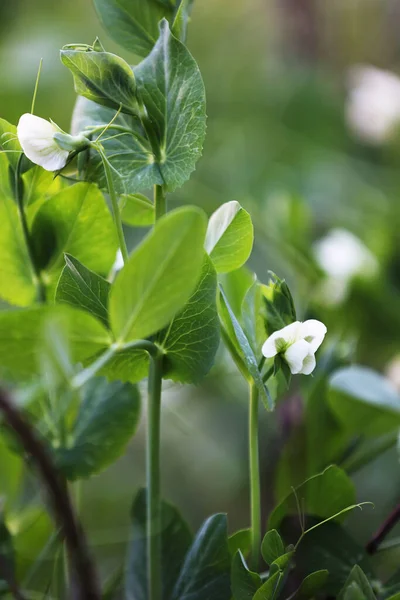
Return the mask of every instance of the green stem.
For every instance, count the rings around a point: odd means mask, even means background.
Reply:
[[[259,452],[258,433],[258,390],[254,384],[250,382],[249,387],[249,449],[250,483],[251,524],[251,566],[253,570],[258,571],[260,547],[261,545],[261,501],[260,478]]]
[[[146,469],[147,489],[147,566],[148,600],[161,600],[161,533],[162,529],[161,516],[160,473],[160,432],[161,410],[161,399],[163,355],[158,354],[151,359],[148,383],[148,404],[147,441],[147,464]]]
[[[118,200],[114,185],[111,168],[110,164],[100,144],[93,143],[92,145],[98,152],[102,160],[103,165],[113,212],[119,243],[124,263],[128,260],[128,252],[125,239],[120,212],[118,204]]]
[[[164,189],[162,185],[154,185],[154,195],[155,215],[156,221],[160,219],[165,213],[166,215],[167,207],[166,196],[164,192]]]
[[[46,301],[46,292],[41,277],[40,271],[36,265],[34,250],[25,211],[23,195],[23,182],[21,176],[21,162],[24,154],[21,154],[18,160],[15,175],[15,195],[18,208],[22,231],[29,259],[33,273],[37,294],[37,300],[42,303]]]

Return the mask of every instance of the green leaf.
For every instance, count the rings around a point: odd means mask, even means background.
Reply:
[[[61,60],[66,67],[70,69],[73,75],[76,93],[99,104],[118,110],[130,115],[138,115],[139,111],[138,107],[136,82],[131,67],[120,57],[112,53],[87,50],[71,49],[65,46],[61,51]]]
[[[226,274],[222,274],[219,276],[219,280],[228,299],[230,305],[237,319],[241,322],[242,316],[242,308],[245,296],[256,280],[256,277],[245,265],[239,269]]]
[[[261,585],[261,579],[259,575],[249,570],[242,554],[239,549],[233,557],[231,572],[231,589],[235,600],[252,600],[255,593]]]
[[[347,476],[345,472],[333,464],[322,472],[308,479],[295,489],[295,493],[291,493],[274,509],[269,518],[268,529],[278,529],[281,522],[288,515],[298,515],[298,505],[296,496],[305,513],[311,515],[324,519],[336,514],[350,506],[355,504],[355,489],[351,479]]]
[[[400,395],[387,379],[370,369],[359,366],[351,366],[339,370],[330,378],[329,402],[333,411],[348,433],[369,436],[376,436],[385,434],[400,427]]]
[[[221,513],[208,518],[197,534],[193,543],[186,557],[170,600],[217,600],[230,600],[231,596],[230,583],[230,572],[231,560],[227,540],[227,517]]]
[[[273,401],[262,379],[258,366],[257,360],[245,335],[228,302],[224,291],[220,288],[219,314],[225,335],[225,340],[230,340],[232,351],[237,353],[240,362],[238,366],[241,365],[245,376],[249,380],[253,380],[258,390],[261,399],[267,410],[272,410],[273,406]]]
[[[11,191],[8,184],[8,163],[5,154],[0,154],[0,253],[1,257],[0,270],[0,297],[9,303],[18,306],[25,307],[33,303],[36,297],[36,289],[34,275],[29,258],[16,205],[11,196]]]
[[[293,299],[289,289],[285,281],[276,276],[273,272],[270,272],[270,282],[262,287],[266,311],[266,327],[269,335],[291,323],[296,321],[296,313]]]
[[[233,534],[228,538],[228,543],[229,551],[232,556],[239,550],[246,557],[250,553],[251,547],[251,529],[249,528],[239,530]]]
[[[132,226],[141,227],[152,226],[155,221],[155,208],[153,203],[145,196],[141,194],[123,194],[120,199],[121,217],[124,223]]]
[[[191,543],[192,537],[187,525],[176,508],[166,502],[162,502],[161,564],[162,594],[162,600],[170,599],[183,562]],[[147,581],[147,550],[146,545],[147,541],[146,526],[146,490],[140,490],[135,498],[132,509],[132,533],[127,562],[125,588],[126,600],[148,600]]]
[[[177,8],[173,23],[171,29],[174,36],[184,42],[186,41],[187,34],[187,30],[190,19],[190,15],[192,8],[194,0],[177,0]]]
[[[99,374],[106,377],[109,381],[118,381],[136,383],[147,377],[149,370],[149,356],[147,352],[142,350],[125,349],[118,352],[101,370]]]
[[[172,321],[166,329],[157,336],[158,342],[165,352],[164,361],[164,377],[186,383],[195,383],[201,380],[212,367],[219,344],[219,322],[216,304],[217,280],[214,268],[208,256],[204,253],[203,265],[199,281],[195,290],[184,308]]]
[[[38,306],[27,309],[0,312],[0,376],[6,379],[30,379],[33,375],[41,375],[41,356],[45,346],[46,334],[48,327],[53,326],[61,333],[68,344],[73,362],[82,362],[89,358],[110,345],[112,341],[108,332],[100,322],[89,314],[68,306]]]
[[[203,212],[193,207],[186,207],[171,212],[160,220],[153,230],[131,256],[125,266],[119,273],[111,289],[110,302],[110,320],[112,328],[117,339],[124,342],[148,337],[164,327],[183,307],[189,299],[199,278],[203,257],[203,245],[205,233],[205,218]]]
[[[160,174],[170,192],[179,187],[188,179],[201,155],[206,129],[205,96],[204,86],[198,66],[186,47],[171,34],[168,23],[165,19],[160,24],[160,36],[150,55],[134,69],[141,98],[145,104],[150,122],[158,141],[158,147],[155,153],[156,163],[153,167],[157,173],[157,181]]]
[[[285,551],[284,545],[280,535],[276,529],[272,529],[266,533],[263,539],[261,547],[261,552],[263,557],[265,561],[268,565],[272,564],[275,560],[284,555]]]
[[[314,597],[324,586],[327,580],[329,575],[329,570],[323,569],[309,574],[303,581],[295,593],[294,599],[307,600]]]
[[[353,583],[357,584],[362,592],[366,600],[376,600],[376,597],[370,584],[366,576],[361,568],[356,564],[351,571],[342,590],[341,591],[338,596],[338,600],[344,600],[346,593],[347,588]]]
[[[274,600],[279,587],[280,582],[282,578],[282,571],[278,571],[271,576],[270,576],[268,580],[259,588],[253,597],[253,600]]]
[[[85,310],[95,316],[106,326],[108,326],[108,299],[110,288],[109,282],[92,271],[88,269],[72,256],[66,253],[65,258],[66,264],[62,272],[57,286],[55,300],[59,303],[69,304]]]
[[[158,38],[158,23],[164,17],[171,18],[173,12],[171,5],[167,2],[160,2],[156,0],[94,0],[95,7],[101,22],[103,26],[111,38],[126,49],[141,56],[146,56],[152,49]]]
[[[85,183],[79,183],[61,191],[42,205],[37,214],[32,227],[32,237],[35,244],[37,259],[42,267],[43,279],[53,292],[65,263],[63,254],[68,253],[84,264],[87,268],[99,273],[108,274],[114,262],[118,246],[113,220],[102,195],[96,186]]]
[[[318,570],[329,570],[329,575],[325,587],[325,595],[335,597],[343,587],[354,565],[358,564],[369,577],[373,577],[368,557],[363,547],[357,543],[353,539],[338,523],[331,521],[309,532],[301,541],[296,554],[296,563],[301,573],[309,574]]]
[[[86,478],[103,470],[121,456],[137,427],[140,413],[140,396],[136,386],[120,382],[108,383],[104,378],[93,378],[85,387],[83,393],[83,399],[71,432],[68,437],[68,446],[55,449],[56,462],[58,467],[68,480]]]
[[[367,600],[366,596],[365,595],[360,587],[356,582],[352,582],[347,588],[344,595],[344,600]]]
[[[213,214],[210,218],[206,236],[205,247],[218,273],[225,273],[239,268],[246,262],[250,255],[252,250],[254,237],[253,226],[249,213],[242,208],[239,203],[235,201],[231,201],[220,206]]]

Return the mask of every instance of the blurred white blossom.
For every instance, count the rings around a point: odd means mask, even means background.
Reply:
[[[311,374],[316,365],[315,353],[321,344],[325,336],[327,329],[323,323],[314,319],[303,322],[296,321],[273,333],[267,339],[262,348],[262,354],[267,358],[273,358],[280,353],[288,365],[292,374]]]
[[[22,114],[17,129],[17,135],[22,148],[25,154],[33,163],[38,165],[49,171],[57,171],[61,169],[66,165],[69,154],[67,150],[61,149],[54,137],[56,133],[62,133],[61,129],[53,123],[30,113]]]
[[[355,66],[350,70],[348,83],[349,91],[345,112],[347,122],[350,128],[360,139],[373,144],[381,144],[389,138],[394,128],[400,125],[400,78],[396,74],[373,67],[373,66]]]

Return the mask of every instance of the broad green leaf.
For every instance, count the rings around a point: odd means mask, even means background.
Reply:
[[[326,582],[329,575],[329,570],[324,569],[311,573],[304,579],[294,595],[294,599],[303,600],[307,600],[314,597],[324,586]]]
[[[295,553],[294,551],[289,551],[276,558],[271,564],[270,567],[275,566],[282,570],[286,569],[289,564]]]
[[[338,467],[333,465],[324,470],[323,472],[308,479],[291,493],[274,509],[269,518],[268,529],[278,529],[283,519],[288,515],[298,515],[298,507],[296,495],[306,515],[307,514],[324,519],[332,516],[346,508],[355,504],[355,489],[351,479],[347,476],[345,472]]]
[[[366,596],[365,595],[360,587],[356,582],[352,582],[346,589],[345,593],[344,594],[344,600],[367,600]]]
[[[11,124],[4,119],[0,117],[0,152],[3,151],[6,158],[11,167],[15,170],[20,156],[22,152],[22,149],[19,143],[17,136],[17,129],[15,125]]]
[[[220,206],[213,214],[210,218],[206,235],[205,248],[209,255],[218,273],[225,273],[239,268],[246,262],[250,255],[252,250],[254,237],[253,226],[249,213],[242,208],[239,203],[235,201],[231,201]]]
[[[109,282],[86,267],[71,255],[65,254],[65,266],[62,272],[57,286],[55,300],[59,303],[69,304],[85,310],[95,316],[106,326],[108,326],[108,299],[110,288]]]
[[[231,343],[232,351],[237,354],[239,361],[238,365],[248,380],[252,380],[256,386],[262,401],[267,410],[271,410],[273,407],[272,399],[262,379],[258,366],[257,360],[245,335],[228,302],[224,291],[220,288],[219,314],[226,342]],[[235,353],[233,357],[235,360]]]
[[[270,280],[268,285],[263,285],[262,288],[266,312],[266,327],[269,335],[291,323],[296,321],[296,312],[292,296],[286,282],[275,275],[274,273],[270,272]]]
[[[204,253],[203,265],[199,281],[195,290],[184,308],[172,321],[166,329],[157,336],[159,344],[165,352],[164,361],[164,377],[187,383],[195,383],[202,379],[212,367],[219,344],[219,323],[216,304],[217,282],[215,270],[208,256]]]
[[[251,547],[251,528],[239,530],[233,534],[228,538],[228,543],[229,551],[232,556],[239,550],[246,557],[250,553]]]
[[[245,296],[256,280],[256,276],[245,265],[239,269],[226,274],[220,274],[219,280],[228,299],[230,306],[240,323],[242,319],[242,308]]]
[[[115,41],[126,49],[144,57],[151,51],[158,38],[158,23],[164,17],[171,19],[173,12],[170,2],[161,2],[157,0],[94,0],[94,2],[98,15],[103,26],[107,32]]]
[[[231,589],[235,600],[252,600],[255,593],[260,587],[262,582],[260,576],[256,573],[249,571],[242,554],[239,549],[233,557],[231,572]]]
[[[120,202],[121,216],[124,223],[132,226],[141,227],[152,226],[155,221],[155,208],[153,203],[145,196],[141,194],[133,194],[127,195],[125,194],[121,196]]]
[[[54,177],[54,173],[45,170],[39,166],[36,165],[21,176],[24,184],[24,203],[26,207],[29,207],[28,214],[29,219],[32,219],[33,215],[44,202],[60,191],[63,187],[67,187],[64,181],[61,177]]]
[[[65,263],[64,254],[68,253],[84,264],[87,268],[99,273],[108,274],[114,262],[118,246],[114,223],[103,196],[96,186],[85,183],[79,183],[61,191],[43,204],[37,213],[32,228],[32,236],[35,243],[37,259],[40,263],[43,274],[43,279],[53,292]]]
[[[285,551],[284,545],[280,535],[276,529],[272,529],[266,533],[262,541],[261,550],[262,555],[265,561],[268,565],[272,564],[275,560],[284,555]]]
[[[138,115],[139,111],[138,107],[136,82],[131,67],[120,57],[112,53],[87,50],[71,49],[65,46],[61,51],[61,60],[66,67],[70,69],[73,75],[76,93],[99,104],[118,110],[130,115]]]
[[[176,508],[166,502],[162,502],[161,562],[162,600],[170,600],[174,586],[192,540],[192,536],[185,522]],[[125,596],[126,600],[148,600],[147,581],[147,550],[146,545],[147,541],[146,524],[147,520],[146,511],[146,490],[140,490],[135,498],[132,509],[132,532],[126,569]]]
[[[110,302],[110,321],[112,329],[117,339],[124,342],[148,337],[164,327],[183,307],[189,299],[199,278],[203,257],[203,247],[205,232],[205,218],[203,212],[193,207],[186,207],[174,211],[163,217],[132,255],[118,275],[111,289]]]
[[[41,375],[41,353],[45,346],[46,330],[49,326],[55,327],[68,343],[73,362],[82,362],[89,358],[110,345],[112,341],[108,332],[100,322],[89,314],[65,305],[66,306],[38,306],[27,309],[0,312],[0,376],[5,379],[30,379],[33,375]]]
[[[351,366],[339,370],[330,378],[329,399],[331,408],[344,427],[349,433],[368,436],[376,436],[385,434],[394,429],[400,428],[400,396],[396,390],[386,378],[370,369],[359,366]]]
[[[301,541],[296,554],[296,563],[302,575],[307,575],[318,570],[328,570],[329,574],[325,586],[325,593],[329,596],[336,597],[342,588],[355,564],[359,565],[368,577],[373,577],[369,561],[364,548],[353,540],[350,536],[338,523],[331,521],[309,532]]]
[[[259,588],[253,597],[253,600],[273,600],[276,596],[280,582],[282,578],[282,571],[278,571],[271,576],[270,576],[268,580]]]
[[[344,600],[346,593],[347,588],[353,583],[355,582],[359,587],[367,600],[376,600],[376,597],[370,584],[365,574],[361,568],[356,564],[351,571],[345,583],[343,588],[338,596],[338,600]]]
[[[194,0],[177,0],[177,7],[176,11],[172,25],[171,30],[174,36],[184,42],[186,41],[187,34],[187,30],[190,19],[190,15],[192,8]]]
[[[11,192],[8,182],[8,163],[5,155],[0,153],[0,253],[1,257],[0,270],[0,297],[11,304],[23,307],[28,306],[34,302],[37,295],[34,276],[23,235],[17,208],[11,196]]]
[[[146,107],[151,125],[158,140],[158,147],[155,152],[154,170],[160,172],[163,180],[170,192],[179,187],[188,179],[201,155],[206,128],[205,97],[204,86],[198,66],[186,47],[171,34],[168,23],[165,19],[160,24],[160,36],[150,55],[134,69],[140,95]]]
[[[230,576],[231,558],[229,552],[227,540],[227,516],[222,514],[217,514],[207,519],[197,534],[187,554],[178,579],[171,596],[171,600],[220,600],[230,600],[231,596],[230,583]]]
[[[88,477],[100,472],[122,455],[137,427],[140,413],[140,396],[136,386],[130,384],[118,382],[108,383],[104,378],[93,378],[85,387],[83,391],[83,399],[71,432],[68,437],[68,446],[57,448],[55,454],[58,467],[68,480],[74,480]]]

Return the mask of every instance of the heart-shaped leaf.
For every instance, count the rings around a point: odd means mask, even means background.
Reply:
[[[264,537],[262,542],[261,549],[262,555],[266,563],[270,565],[277,559],[282,556],[285,552],[284,545],[280,535],[276,529],[271,529],[273,530],[268,531]]]
[[[164,327],[183,307],[190,297],[199,279],[203,258],[203,247],[206,223],[203,212],[193,207],[186,207],[174,211],[163,217],[132,255],[118,275],[111,289],[110,302],[110,319],[112,330],[119,341],[127,342],[148,337]]]
[[[108,299],[110,288],[109,282],[86,267],[71,255],[65,254],[65,266],[62,272],[57,286],[55,298],[57,302],[72,305],[87,311],[97,318],[106,326],[108,326]]]
[[[74,424],[68,440],[68,446],[57,448],[55,452],[58,467],[69,480],[74,480],[88,477],[99,472],[111,464],[123,453],[137,426],[140,413],[140,396],[136,386],[130,384],[118,382],[108,383],[104,378],[93,378],[85,387],[83,391],[83,398]]]
[[[206,237],[205,247],[218,273],[225,273],[240,268],[248,259],[252,250],[254,237],[253,226],[249,213],[242,208],[239,203],[235,201],[231,201],[220,206],[211,216],[209,222]]]

